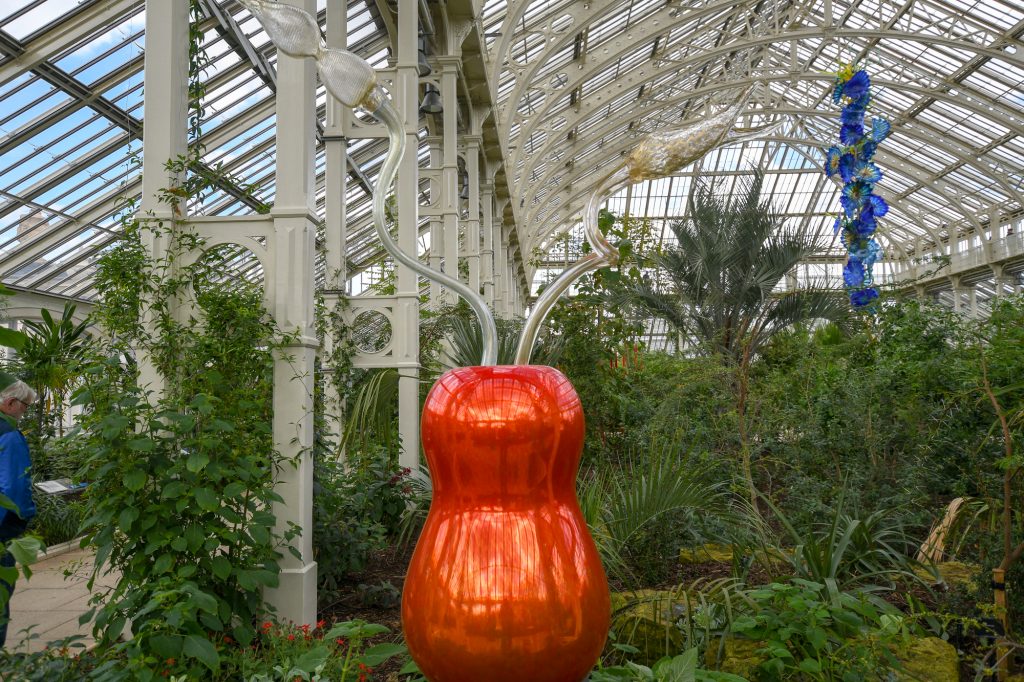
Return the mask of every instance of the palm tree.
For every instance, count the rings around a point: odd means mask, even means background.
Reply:
[[[27,339],[16,357],[22,368],[25,380],[39,390],[39,426],[41,432],[45,419],[52,418],[63,436],[63,411],[66,396],[78,380],[92,340],[87,332],[88,323],[76,323],[74,319],[76,305],[67,303],[59,320],[55,320],[47,309],[40,310],[42,321],[24,321]]]
[[[736,403],[741,451],[741,462],[752,505],[757,508],[757,492],[753,482],[747,420],[748,383],[751,360],[777,332],[797,324],[819,319],[841,321],[849,314],[842,292],[814,287],[774,294],[777,284],[799,263],[820,249],[816,238],[805,231],[784,231],[784,218],[772,209],[770,202],[760,200],[764,174],[756,172],[732,199],[717,195],[712,186],[700,182],[695,188],[686,219],[670,225],[678,243],[664,248],[651,257],[660,279],[657,284],[648,277],[624,290],[625,298],[647,314],[665,319],[694,351],[720,356],[734,371],[733,391]]]

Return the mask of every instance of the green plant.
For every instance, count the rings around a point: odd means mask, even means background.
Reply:
[[[35,497],[37,512],[31,523],[30,531],[39,535],[44,544],[53,545],[69,541],[78,536],[80,526],[85,517],[86,506],[84,502],[79,500],[57,495],[42,494]]]
[[[376,667],[395,656],[406,655],[406,648],[402,644],[387,642],[367,645],[367,640],[389,633],[389,628],[359,620],[340,622],[327,629],[324,620],[315,626],[283,626],[267,621],[262,624],[257,646],[235,649],[229,661],[232,668],[229,679],[240,679],[249,682],[293,682],[297,680],[333,682],[367,682]]]
[[[448,323],[450,330],[447,337],[450,343],[451,348],[445,352],[444,364],[448,367],[462,367],[478,365],[482,354],[483,340],[477,320],[453,313]],[[498,346],[497,365],[514,365],[516,350],[522,325],[521,321],[498,318],[495,320],[498,333]],[[531,358],[531,363],[552,366],[557,365],[561,345],[547,340],[540,344]]]
[[[401,602],[401,592],[389,581],[385,581],[373,584],[360,583],[356,588],[356,594],[359,599],[360,603],[367,607],[389,609],[399,606]]]
[[[908,634],[904,619],[893,607],[879,606],[862,595],[837,590],[834,584],[818,583],[796,578],[787,583],[773,583],[746,593],[754,607],[749,615],[737,617],[732,623],[731,631],[761,644],[758,653],[766,659],[758,666],[758,680],[780,680],[789,679],[854,682],[861,680],[888,680],[888,670],[901,667],[892,649]]]
[[[670,225],[678,243],[654,254],[649,264],[658,269],[658,278],[642,278],[619,288],[619,301],[630,302],[646,313],[666,320],[695,349],[723,357],[734,371],[732,383],[740,442],[740,461],[751,504],[756,510],[759,499],[753,478],[751,436],[749,429],[749,384],[751,364],[766,343],[778,332],[801,322],[818,319],[843,320],[849,314],[844,299],[835,292],[812,287],[780,294],[772,293],[788,272],[817,249],[817,239],[808,232],[783,229],[783,218],[773,210],[769,202],[760,200],[763,175],[757,172],[732,199],[717,196],[713,186],[698,184],[691,200],[688,220]],[[669,281],[667,290],[655,282]]]
[[[744,678],[731,674],[705,670],[697,667],[699,658],[697,649],[690,649],[682,654],[672,657],[667,657],[659,661],[651,668],[635,663],[629,662],[624,665],[597,669],[590,674],[587,682],[745,682]]]
[[[997,570],[1004,575],[1012,569],[1024,553],[1024,545],[1018,523],[1014,523],[1014,498],[1017,493],[1015,479],[1024,467],[1020,446],[1024,439],[1024,386],[1020,379],[1020,372],[1024,364],[1020,356],[1024,341],[1024,299],[997,301],[990,317],[979,331],[987,343],[980,347],[981,390],[997,419],[992,430],[998,426],[1003,456],[994,463],[1002,473],[1000,533],[1002,546]],[[1002,615],[1004,627],[1009,631],[1011,623],[1009,612]]]
[[[765,501],[784,530],[788,546],[776,549],[766,548],[763,554],[771,562],[783,562],[796,578],[825,584],[839,591],[856,591],[862,594],[890,591],[895,588],[897,581],[922,582],[913,569],[916,563],[910,556],[918,547],[906,534],[901,523],[893,518],[887,510],[879,510],[860,519],[847,515],[844,508],[844,495],[840,495],[834,504],[831,520],[821,524],[807,532],[800,532],[771,501]]]
[[[37,652],[18,652],[0,651],[0,679],[22,682],[79,682],[87,677],[98,661],[93,655],[85,651],[85,645],[78,641],[82,637],[73,636]]]
[[[37,412],[39,433],[46,428],[54,428],[63,436],[64,423],[63,414],[67,395],[80,379],[82,368],[90,349],[91,340],[86,331],[87,323],[76,323],[73,318],[77,307],[73,304],[66,303],[60,319],[56,321],[48,310],[40,309],[41,321],[29,320],[25,321],[27,340],[16,358],[24,380],[39,392]]]
[[[606,469],[583,475],[579,495],[581,507],[608,573],[626,584],[656,584],[665,580],[678,561],[679,546],[700,541],[698,520],[709,518],[735,529],[746,523],[749,517],[732,501],[725,483],[713,481],[707,469],[676,459],[668,449],[645,465],[619,476]]]
[[[281,499],[272,490],[272,475],[279,465],[269,444],[269,429],[259,409],[246,415],[237,403],[198,392],[186,406],[164,399],[151,406],[139,391],[112,390],[108,380],[91,376],[85,397],[92,401],[92,453],[85,466],[85,477],[90,480],[86,542],[97,548],[94,578],[113,568],[121,575],[114,588],[93,598],[100,607],[94,628],[102,644],[128,656],[120,671],[104,668],[112,680],[128,675],[147,680],[160,660],[175,658],[181,671],[217,670],[220,659],[210,640],[212,633],[230,632],[239,642],[250,643],[254,634],[252,623],[264,608],[260,590],[277,584],[279,543],[270,506]],[[133,638],[125,643],[117,640],[130,619]],[[192,378],[214,382],[212,378],[198,373]],[[95,609],[83,616],[83,622],[91,618]]]
[[[168,237],[167,260],[143,263],[141,282],[139,301],[147,301],[147,323],[143,323],[141,309],[106,315],[107,301],[100,306],[102,318],[118,318],[123,333],[115,343],[129,342],[148,357],[165,382],[161,396],[139,390],[131,367],[122,367],[118,345],[108,348],[109,358],[89,368],[75,400],[84,406],[80,436],[87,446],[81,477],[89,482],[86,542],[97,548],[95,577],[112,568],[121,576],[113,589],[94,598],[95,631],[101,644],[114,658],[97,668],[97,679],[152,679],[165,661],[174,658],[173,674],[217,670],[221,661],[212,640],[223,632],[246,644],[254,637],[253,621],[263,612],[262,589],[277,585],[279,548],[294,530],[278,536],[272,506],[281,500],[272,487],[277,470],[288,464],[275,452],[270,425],[273,355],[282,339],[263,311],[261,289],[243,282],[216,284],[206,260],[188,268],[175,265],[183,253],[201,247],[199,239],[175,226],[147,223],[145,229]],[[174,305],[187,290],[195,290],[198,318],[183,319]],[[124,248],[134,252],[142,228],[127,231]],[[122,643],[118,638],[130,620],[133,637]]]
[[[343,466],[329,459],[317,462],[314,475],[314,551],[318,566],[318,585],[321,602],[329,601],[347,580],[364,569],[373,553],[386,547],[389,540],[395,540],[400,532],[411,492],[409,469],[393,469],[382,456],[376,459],[365,459],[359,468]]]

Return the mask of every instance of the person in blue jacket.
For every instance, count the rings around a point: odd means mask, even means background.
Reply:
[[[17,507],[17,511],[0,508],[0,541],[5,543],[23,534],[30,519],[35,516],[36,508],[32,498],[31,465],[27,442],[16,425],[37,397],[36,392],[26,384],[6,374],[0,374],[0,492],[7,496]],[[0,623],[0,648],[4,647],[10,616],[10,597],[13,592],[13,584],[0,580],[0,586],[7,594]],[[5,550],[0,560],[0,566],[15,567],[14,557]]]

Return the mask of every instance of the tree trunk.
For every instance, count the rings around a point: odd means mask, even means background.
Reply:
[[[759,515],[758,492],[753,479],[750,444],[746,420],[746,411],[748,394],[749,366],[750,352],[747,346],[744,351],[737,370],[737,412],[742,472],[747,486],[751,505],[754,512]]]

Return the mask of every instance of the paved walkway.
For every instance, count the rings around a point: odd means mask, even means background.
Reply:
[[[85,636],[80,641],[88,647],[93,645],[90,625],[79,626],[78,617],[88,610],[89,593],[87,583],[93,564],[93,552],[76,548],[71,551],[42,559],[32,566],[32,577],[27,581],[22,577],[17,582],[11,604],[11,616],[6,647],[7,651],[38,651],[51,643],[76,634]],[[103,582],[111,585],[112,579],[108,576]]]

